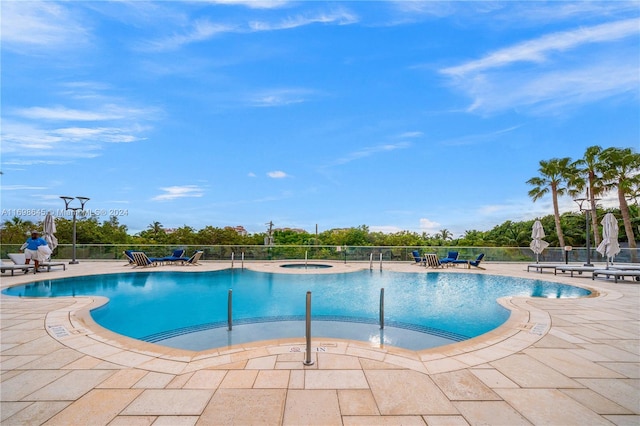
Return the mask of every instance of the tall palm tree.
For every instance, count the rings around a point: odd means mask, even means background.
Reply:
[[[564,195],[568,190],[566,185],[568,181],[576,176],[575,168],[574,164],[568,156],[564,158],[554,158],[548,161],[542,160],[539,162],[540,166],[539,168],[540,176],[529,179],[526,183],[534,187],[528,193],[534,202],[550,192],[552,197],[556,230],[560,247],[565,246],[563,233],[560,221],[560,215],[558,203],[558,197]]]
[[[590,204],[590,209],[592,213],[591,218],[591,224],[594,236],[595,246],[598,246],[601,240],[596,211],[596,199],[605,192],[601,177],[599,156],[603,149],[599,146],[592,146],[587,148],[583,158],[576,161],[577,172],[584,180],[583,182],[587,189],[588,201]]]
[[[451,239],[452,237],[452,233],[448,230],[445,228],[440,231],[440,233],[442,240],[446,241]]]
[[[640,154],[634,151],[630,148],[620,148],[610,147],[601,152],[600,157],[604,183],[607,188],[611,189],[617,187],[618,200],[626,234],[629,244],[629,248],[636,249],[636,244],[628,204],[626,199],[627,195],[632,195],[640,180]]]

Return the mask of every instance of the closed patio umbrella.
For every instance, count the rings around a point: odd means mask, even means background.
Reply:
[[[597,252],[606,257],[607,269],[609,268],[609,259],[611,259],[621,251],[618,240],[618,231],[619,229],[616,217],[611,213],[607,213],[604,217],[601,222],[603,226],[602,241],[596,249]]]
[[[55,236],[56,228],[54,219],[50,212],[45,216],[43,227],[43,236],[49,247],[52,251],[56,248],[58,244],[58,240]]]
[[[536,263],[540,262],[539,261],[539,254],[541,254],[545,248],[549,246],[549,243],[541,239],[545,237],[545,233],[542,225],[540,221],[536,220],[532,228],[532,232],[531,236],[532,240],[530,244],[530,248],[536,255]]]

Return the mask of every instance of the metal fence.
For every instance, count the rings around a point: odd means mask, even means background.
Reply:
[[[217,261],[231,261],[232,253],[236,260],[240,260],[242,256],[248,261],[279,260],[327,260],[351,262],[368,261],[372,255],[374,260],[378,261],[381,253],[384,262],[400,262],[413,260],[412,251],[417,250],[420,254],[431,253],[444,258],[449,251],[458,251],[460,259],[474,259],[481,253],[485,254],[484,261],[513,262],[536,262],[536,256],[529,247],[461,247],[439,246],[360,246],[276,245],[272,246],[258,245],[208,245],[202,246],[146,245],[88,244],[77,244],[76,249],[76,258],[82,260],[124,260],[123,250],[144,251],[149,257],[163,257],[171,255],[174,249],[185,249],[187,257],[197,250],[204,250],[202,260]],[[587,248],[574,248],[570,252],[560,248],[547,248],[539,257],[539,262],[587,262]],[[621,252],[615,257],[615,261],[621,263],[636,262],[640,261],[640,249],[622,248]],[[72,259],[72,244],[62,244],[54,250],[52,259]],[[8,259],[8,253],[19,253],[20,244],[7,244],[0,247],[2,259]],[[606,261],[593,247],[589,253],[592,262]]]

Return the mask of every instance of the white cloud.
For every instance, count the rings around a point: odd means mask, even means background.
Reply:
[[[291,29],[318,23],[327,24],[350,25],[358,22],[358,17],[352,13],[343,8],[327,13],[319,13],[311,15],[300,15],[287,18],[277,23],[262,21],[253,21],[249,23],[249,28],[253,31],[269,31]]]
[[[194,198],[202,197],[204,190],[200,187],[196,185],[187,185],[183,186],[174,186],[159,188],[165,192],[152,198],[153,201],[167,201],[176,199],[181,198]]]
[[[216,24],[203,19],[192,22],[189,27],[185,29],[182,33],[176,34],[159,40],[146,42],[142,47],[142,50],[160,51],[175,50],[189,44],[208,40],[218,35],[225,33],[238,31],[238,27],[222,24]]]
[[[44,190],[48,188],[44,187],[38,186],[18,185],[3,185],[3,188],[2,186],[3,191],[13,191],[32,190]]]
[[[248,102],[251,106],[258,107],[274,107],[283,106],[305,102],[310,95],[314,93],[313,90],[301,88],[283,88],[279,89],[272,89],[261,91],[250,96]]]
[[[282,171],[272,171],[267,173],[267,176],[271,178],[278,179],[289,177],[290,176],[286,173]]]
[[[3,1],[1,26],[2,32],[2,46],[16,52],[24,54],[29,53],[35,49],[39,53],[46,52],[51,53],[51,49],[57,50],[62,49],[71,49],[87,43],[89,38],[89,32],[80,17],[73,16],[69,10],[61,5],[53,2],[21,1]]]
[[[372,232],[378,232],[387,234],[391,234],[401,232],[406,230],[397,226],[389,225],[372,225],[374,226],[369,226],[369,230]]]
[[[441,224],[439,223],[426,218],[421,218],[419,227],[420,227],[420,231],[425,232],[429,234],[439,231]]]
[[[640,19],[630,19],[550,34],[495,51],[478,60],[471,61],[457,66],[441,69],[442,73],[450,77],[452,85],[474,100],[467,110],[482,113],[524,108],[533,113],[554,114],[569,107],[625,94],[637,97],[640,78],[637,68],[637,42],[625,40],[640,34]],[[576,50],[572,55],[563,54],[569,50]]]
[[[488,55],[481,59],[453,67],[446,68],[440,71],[447,75],[463,76],[470,73],[477,73],[490,69],[502,67],[518,62],[541,62],[547,60],[549,54],[576,48],[584,44],[607,42],[637,35],[640,31],[640,19],[629,19],[590,27],[585,27],[570,31],[554,33],[536,39],[523,42],[507,48],[501,49]]]
[[[255,173],[251,172],[249,172],[247,176],[253,178],[257,177]]]
[[[384,144],[370,147],[366,147],[360,150],[352,152],[343,157],[336,160],[330,165],[343,165],[359,159],[365,158],[382,152],[387,152],[394,151],[400,149],[405,149],[411,146],[411,144],[406,142],[399,142],[401,143],[389,144]]]
[[[283,7],[290,2],[287,0],[208,0],[209,3],[212,3],[228,5],[239,5],[254,9],[271,9]]]

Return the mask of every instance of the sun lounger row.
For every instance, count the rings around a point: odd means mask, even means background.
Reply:
[[[470,269],[471,265],[480,269],[486,269],[480,266],[479,266],[485,255],[484,253],[479,254],[475,260],[470,260],[458,259],[458,252],[449,252],[446,258],[440,258],[434,253],[428,253],[422,256],[421,256],[417,250],[412,251],[412,255],[416,263],[421,264],[427,267],[437,268],[447,266],[460,264],[465,265]]]
[[[564,273],[570,272],[572,278],[575,271],[580,275],[584,272],[590,272],[592,279],[594,279],[599,276],[605,276],[606,278],[613,277],[615,282],[618,283],[618,278],[631,277],[635,278],[636,281],[640,281],[640,265],[630,265],[620,264],[612,265],[605,269],[601,267],[580,265],[560,264],[531,264],[527,266],[527,271],[534,269],[541,273],[545,269],[553,269],[554,275],[556,275],[558,270]]]
[[[159,258],[151,258],[146,255],[146,253],[139,251],[125,250],[123,253],[128,260],[130,265],[137,267],[142,267],[163,265],[164,263],[174,264],[178,263],[184,265],[197,265],[203,253],[201,250],[196,251],[191,257],[184,257],[185,249],[174,250],[171,256]]]

